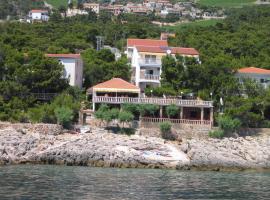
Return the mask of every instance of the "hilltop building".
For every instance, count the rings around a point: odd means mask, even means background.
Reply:
[[[37,21],[38,22],[45,22],[49,20],[49,18],[48,11],[46,10],[31,10],[28,15],[29,19],[28,22],[31,22],[29,23]]]
[[[90,9],[97,14],[99,14],[100,10],[100,5],[97,3],[84,3],[83,6],[84,9]]]
[[[74,86],[78,86],[76,87],[82,88],[83,76],[83,62],[81,57],[80,54],[46,54],[47,57],[54,58],[58,60],[64,67],[63,77],[69,79],[69,85]]]
[[[239,79],[240,83],[243,83],[244,79],[251,79],[262,85],[265,89],[266,88],[270,86],[270,70],[260,68],[252,67],[245,67],[247,68],[242,68],[237,71],[236,76]]]

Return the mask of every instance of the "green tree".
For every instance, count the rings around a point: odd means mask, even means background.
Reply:
[[[177,116],[179,113],[179,107],[178,107],[174,104],[172,104],[166,107],[166,112],[169,117],[170,118],[177,117]]]
[[[73,117],[73,113],[72,109],[71,109],[67,107],[59,107],[55,109],[55,112],[54,110],[57,120],[57,122],[62,125],[64,126],[62,127],[68,128],[70,127]]]

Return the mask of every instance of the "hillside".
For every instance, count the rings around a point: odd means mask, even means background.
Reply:
[[[210,6],[221,7],[228,8],[237,7],[241,7],[246,5],[250,5],[256,2],[254,1],[256,0],[199,0],[198,3],[205,6]]]
[[[63,6],[67,7],[68,1],[69,0],[46,0],[47,3],[51,5],[55,8],[60,8],[58,7]],[[73,4],[74,4],[78,1],[75,0],[73,0]]]

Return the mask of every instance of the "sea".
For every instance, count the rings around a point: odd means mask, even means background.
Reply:
[[[24,200],[33,199],[77,199],[102,200],[113,199],[117,200],[128,199],[148,200],[187,199],[250,199],[254,200],[261,199],[270,199],[270,172],[224,172],[202,171],[187,171],[154,169],[130,169],[108,168],[81,167],[73,166],[44,165],[15,165],[11,166],[0,166],[0,200],[9,199],[20,199]]]

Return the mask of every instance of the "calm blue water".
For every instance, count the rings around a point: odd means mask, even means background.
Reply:
[[[0,167],[0,199],[98,199],[152,199],[156,200],[163,199],[270,199],[270,173],[238,172],[225,173],[223,172],[205,172],[187,171],[165,170],[120,169],[106,168],[73,167],[62,166],[23,165],[19,166],[10,166]]]

